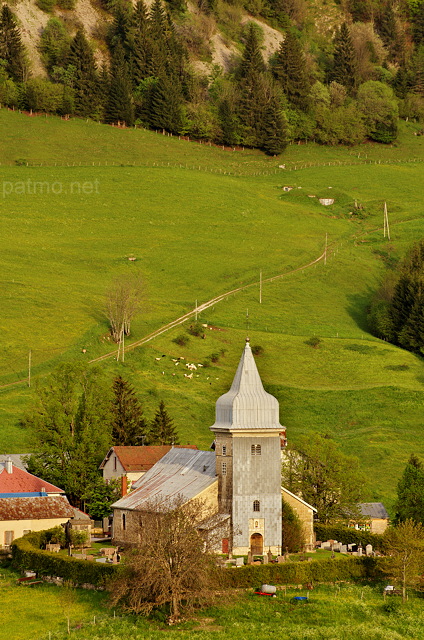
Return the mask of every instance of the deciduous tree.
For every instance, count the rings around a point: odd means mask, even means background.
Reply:
[[[215,584],[216,569],[211,551],[211,535],[215,529],[208,520],[209,516],[204,504],[197,500],[184,504],[181,497],[171,500],[160,500],[147,506],[139,517],[140,545],[128,558],[118,578],[110,584],[112,606],[120,605],[126,611],[138,614],[149,614],[154,608],[167,606],[170,623],[178,621],[182,612],[189,611],[194,607],[210,602]]]
[[[301,438],[296,447],[290,447],[287,451],[282,467],[282,482],[285,487],[299,495],[307,502],[317,509],[320,522],[327,523],[342,520],[349,520],[359,515],[358,504],[360,502],[365,479],[363,475],[359,470],[359,459],[353,456],[347,456],[341,452],[337,443],[330,439],[316,434],[313,438]]]
[[[402,589],[403,600],[406,601],[406,590],[408,586],[412,586],[418,582],[420,575],[424,569],[424,528],[422,524],[414,522],[411,518],[394,527],[391,527],[386,531],[384,543],[386,552],[386,557],[384,563],[385,572],[400,584]]]
[[[125,276],[118,277],[107,293],[106,306],[106,315],[109,321],[112,337],[115,342],[120,342],[122,335],[129,335],[131,330],[131,323],[140,306],[141,292],[141,283],[139,279]]]
[[[70,502],[76,506],[80,507],[88,490],[98,476],[98,467],[111,442],[110,425],[110,404],[108,388],[100,370],[95,368],[88,369],[82,365],[64,362],[47,379],[37,385],[33,408],[24,420],[24,425],[32,431],[35,453],[29,457],[29,471],[65,490]]]

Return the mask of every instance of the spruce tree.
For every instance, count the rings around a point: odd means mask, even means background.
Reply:
[[[420,45],[424,40],[424,2],[419,5],[416,13],[413,17],[413,35],[414,41],[416,45]]]
[[[260,48],[256,26],[253,22],[249,23],[244,50],[238,73],[240,78],[247,78],[255,74],[259,74],[265,71],[265,65]]]
[[[150,112],[149,121],[151,126],[156,129],[164,129],[176,135],[182,134],[184,121],[184,108],[182,92],[180,83],[178,77],[163,74],[153,86],[149,97],[150,103]]]
[[[70,50],[67,62],[73,68],[73,83],[75,106],[75,114],[82,117],[86,117],[94,115],[98,108],[99,97],[98,92],[96,65],[93,52],[86,38],[82,29],[79,29],[70,44]]]
[[[105,118],[106,122],[113,123],[121,122],[129,126],[134,125],[134,108],[133,103],[130,77],[127,63],[122,45],[118,42],[114,50],[111,64],[110,75],[109,93],[105,111]]]
[[[0,59],[6,60],[6,71],[12,79],[18,82],[23,82],[26,78],[28,72],[24,45],[22,43],[20,32],[14,15],[7,4],[3,4],[0,17]]]
[[[123,47],[126,54],[129,53],[127,46],[132,20],[130,5],[126,3],[121,2],[115,7],[113,21],[109,31],[108,39],[112,53],[114,49],[119,43]]]
[[[150,46],[150,42],[148,36],[148,23],[147,10],[143,0],[138,0],[133,12],[131,25],[128,37],[128,47],[130,51],[130,72],[133,89],[137,87],[141,81],[148,77],[148,65]]]
[[[263,137],[262,148],[269,155],[278,155],[286,148],[288,140],[287,123],[285,116],[283,115],[279,101],[276,97],[272,97],[267,106],[264,113],[262,125],[262,133]]]
[[[149,445],[179,445],[179,438],[172,420],[165,408],[165,403],[161,401],[157,410],[154,418],[150,425],[149,436]]]
[[[289,101],[293,106],[307,112],[309,105],[309,96],[310,84],[307,76],[303,51],[300,43],[298,39],[291,30],[287,30],[285,39],[281,44],[275,60],[273,68],[273,72]]]
[[[332,82],[333,80],[344,86],[351,92],[355,87],[357,83],[357,70],[355,54],[347,23],[343,23],[340,29],[334,39],[334,54],[333,67],[330,74]]]
[[[143,439],[147,434],[147,425],[143,415],[143,410],[131,384],[120,376],[117,376],[113,383],[113,395],[111,411],[112,415],[112,437],[114,445],[127,446],[135,446],[143,444]]]
[[[239,140],[238,130],[239,128],[239,123],[233,108],[232,108],[228,99],[225,99],[220,102],[218,109],[222,133],[221,142],[226,145],[232,146],[238,144]]]
[[[397,500],[395,505],[396,513],[395,519],[397,523],[404,522],[411,518],[414,522],[424,524],[424,471],[422,463],[415,454],[412,454],[398,483],[397,490]]]

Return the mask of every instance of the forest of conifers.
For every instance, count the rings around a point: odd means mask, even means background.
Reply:
[[[419,120],[424,117],[424,0],[341,0],[338,9],[341,19],[330,38],[324,38],[313,26],[306,0],[245,0],[242,9],[266,21],[285,35],[278,51],[267,59],[262,48],[263,31],[255,21],[249,21],[235,30],[238,50],[227,70],[211,64],[203,74],[192,60],[207,55],[208,45],[205,25],[209,19],[218,23],[224,0],[197,0],[196,21],[187,22],[185,18],[189,10],[184,0],[155,0],[149,8],[140,0],[134,6],[126,0],[104,0],[103,9],[112,15],[104,40],[107,50],[104,65],[96,65],[93,45],[81,27],[70,31],[59,17],[51,16],[42,32],[38,46],[46,72],[46,77],[32,75],[30,57],[22,42],[19,24],[9,6],[3,4],[0,20],[0,104],[18,108],[95,119],[103,122],[136,125],[230,146],[241,145],[260,148],[270,155],[281,153],[289,141],[301,139],[327,144],[357,144],[368,138],[385,144],[396,140],[399,117]],[[53,9],[47,0],[37,0],[38,6],[47,12]],[[75,0],[60,0],[62,8],[71,9]]]

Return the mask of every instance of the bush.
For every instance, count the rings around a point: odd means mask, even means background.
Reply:
[[[314,348],[318,348],[321,343],[322,342],[320,338],[316,336],[314,336],[305,341],[305,344]]]
[[[383,550],[383,536],[378,534],[373,534],[369,532],[355,529],[350,527],[342,526],[325,525],[321,524],[315,524],[314,528],[317,539],[322,541],[331,540],[336,540],[344,544],[355,544],[363,546],[369,544],[373,545],[373,550]]]
[[[51,13],[54,6],[56,2],[56,0],[36,0],[36,4],[38,8],[47,13]]]
[[[40,547],[53,538],[56,528],[50,530],[38,532],[33,532],[13,541],[12,546],[12,565],[18,570],[33,570],[39,575],[57,576],[69,581],[76,585],[87,583],[103,587],[108,579],[116,574],[117,565],[109,565],[78,559],[41,550]]]
[[[261,584],[302,584],[318,582],[332,582],[340,580],[378,579],[383,575],[377,558],[365,557],[347,557],[335,560],[331,559],[322,561],[300,562],[288,562],[284,564],[272,564],[242,567],[235,571],[227,569],[223,570],[223,575],[221,581],[222,587],[241,588],[256,587]]]
[[[178,345],[183,347],[188,345],[187,344],[189,343],[189,338],[188,336],[184,334],[180,334],[180,335],[173,339],[173,342]]]
[[[259,356],[263,355],[264,351],[264,348],[260,345],[254,345],[251,347],[252,353],[255,356]]]
[[[197,337],[204,337],[205,333],[204,328],[201,323],[198,322],[194,324],[189,326],[187,330],[190,335]]]

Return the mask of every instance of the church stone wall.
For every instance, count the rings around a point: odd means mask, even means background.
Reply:
[[[280,442],[278,434],[266,436],[262,432],[260,436],[253,435],[233,437],[233,507],[232,511],[233,533],[233,553],[246,553],[250,548],[250,537],[254,532],[262,535],[264,553],[270,549],[274,553],[279,553],[281,549],[281,481]],[[260,446],[260,455],[252,455],[252,444],[256,447]],[[259,501],[259,511],[254,511],[254,504],[255,500]]]

